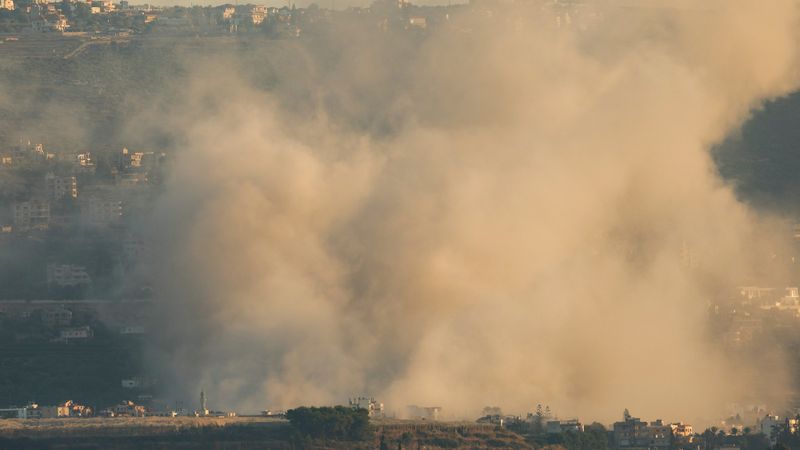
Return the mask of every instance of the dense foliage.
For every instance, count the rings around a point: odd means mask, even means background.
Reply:
[[[369,430],[369,423],[368,412],[364,409],[354,409],[342,406],[333,407],[301,407],[287,411],[286,416],[295,430],[302,434],[316,438],[357,440],[363,438]]]
[[[120,380],[142,375],[145,369],[142,359],[142,341],[135,337],[123,336],[95,321],[74,320],[73,325],[91,325],[95,337],[82,342],[52,342],[59,332],[43,325],[36,315],[25,321],[11,320],[0,315],[0,407],[22,406],[32,401],[45,406],[50,406],[70,400],[93,407],[96,411],[115,404],[128,397],[134,397],[145,392],[138,389],[126,389],[121,386]]]

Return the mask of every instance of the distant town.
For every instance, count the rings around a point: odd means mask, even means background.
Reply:
[[[24,407],[0,409],[0,439],[25,435],[25,422],[42,423],[34,427],[51,432],[61,429],[92,430],[85,436],[95,438],[104,436],[101,430],[105,428],[111,433],[121,422],[131,432],[140,427],[136,434],[145,433],[148,427],[163,426],[165,418],[174,420],[176,429],[186,426],[185,417],[198,419],[193,428],[208,426],[204,419],[224,420],[213,423],[216,428],[256,423],[279,425],[288,421],[297,432],[307,433],[307,438],[325,436],[346,441],[365,438],[371,430],[382,444],[392,435],[396,439],[398,448],[417,448],[411,443],[428,444],[427,448],[453,448],[476,443],[472,434],[493,433],[505,439],[489,446],[498,448],[635,449],[715,450],[793,448],[800,442],[800,415],[787,417],[774,415],[757,406],[745,408],[738,414],[702,431],[684,422],[668,422],[658,419],[648,421],[632,416],[626,408],[620,420],[607,426],[597,422],[585,424],[577,418],[561,419],[547,406],[537,405],[535,410],[523,416],[504,414],[500,407],[485,407],[481,416],[473,422],[443,420],[441,407],[422,407],[414,405],[403,408],[401,418],[387,415],[383,404],[370,397],[351,398],[345,406],[314,408],[304,407],[287,411],[264,410],[258,415],[240,416],[235,412],[210,410],[205,392],[201,392],[196,410],[154,410],[131,401],[124,401],[99,411],[71,401],[52,406],[28,405]],[[339,431],[330,431],[336,417],[352,414],[363,414],[370,424],[365,421],[358,437],[351,435],[357,425],[352,423]],[[300,444],[302,448],[315,448],[310,439]],[[3,425],[2,419],[19,424],[10,428]],[[74,420],[85,420],[87,425],[82,427]],[[435,437],[429,435],[430,430],[441,434]],[[151,422],[152,418],[162,418],[160,422]],[[51,419],[62,420],[61,425]],[[70,434],[81,436],[79,431]]]

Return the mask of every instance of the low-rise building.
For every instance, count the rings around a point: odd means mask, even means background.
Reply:
[[[144,406],[138,405],[131,401],[123,401],[123,402],[108,409],[104,410],[101,414],[108,417],[144,417],[146,414],[146,410]]]
[[[65,308],[59,307],[54,307],[52,308],[48,308],[42,311],[41,319],[43,324],[49,327],[58,327],[69,326],[72,321],[73,315],[71,311]]]
[[[693,429],[691,425],[680,422],[670,424],[671,429],[673,437],[683,441],[691,441],[694,434]]]
[[[0,408],[0,419],[28,419],[28,408]]]
[[[364,409],[368,411],[369,417],[384,417],[384,407],[383,403],[378,403],[374,398],[368,397],[357,397],[355,398],[349,399],[349,406],[354,409]]]
[[[561,434],[567,432],[583,432],[584,428],[582,423],[577,419],[569,419],[567,420],[558,420],[548,421],[546,425],[546,429],[547,433],[554,434]]]
[[[89,326],[83,326],[79,327],[75,327],[67,328],[60,330],[60,339],[65,341],[74,340],[83,340],[91,338],[94,336],[92,328]]]

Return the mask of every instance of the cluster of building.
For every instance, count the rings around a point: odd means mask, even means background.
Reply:
[[[151,205],[155,182],[166,158],[164,153],[123,149],[113,157],[109,168],[105,168],[102,176],[96,175],[97,165],[92,152],[49,152],[40,144],[26,143],[6,151],[0,151],[0,172],[7,171],[23,180],[16,193],[6,196],[0,204],[0,240],[68,240],[75,235],[85,235],[86,231],[94,236],[91,246],[105,245],[115,261],[114,276],[121,280],[135,280],[140,290],[149,290],[145,265],[148,253],[146,242],[131,224]],[[70,254],[56,254],[41,262],[42,280],[49,289],[78,291],[89,289],[95,280],[91,270],[84,264],[71,258]]]
[[[102,19],[114,16],[115,27],[110,20],[97,20],[93,22],[93,26],[102,25],[105,33],[111,33],[116,36],[128,36],[132,33],[213,30],[233,33],[256,30],[261,27],[270,26],[289,30],[288,35],[300,36],[301,25],[310,24],[330,17],[330,13],[315,6],[300,9],[294,6],[272,7],[255,4],[225,4],[213,7],[193,8],[161,7],[148,4],[133,5],[127,0],[60,0],[56,1],[42,0],[24,1],[0,0],[0,9],[18,12],[26,18],[19,31],[73,33],[86,31],[84,24],[86,14]],[[414,16],[412,22],[417,26],[424,25],[425,18]],[[399,5],[408,5],[404,0],[399,0]],[[120,23],[128,26],[120,29]]]
[[[77,404],[70,400],[61,404],[53,406],[41,406],[35,403],[31,403],[22,408],[6,408],[0,409],[0,418],[5,419],[32,419],[55,418],[84,417],[89,417],[93,416],[93,411],[91,407]]]
[[[207,405],[207,398],[204,391],[200,392],[200,409],[190,411],[174,409],[167,408],[163,405],[157,406],[155,401],[150,406],[132,401],[126,400],[114,405],[95,412],[91,407],[75,403],[71,400],[55,406],[44,407],[35,403],[31,403],[23,407],[0,408],[0,419],[32,419],[101,417],[106,418],[129,417],[176,417],[180,416],[199,417],[236,417],[236,412],[224,412],[210,410]]]
[[[625,420],[613,423],[613,438],[618,448],[671,448],[676,441],[688,443],[692,442],[694,435],[691,425],[680,423],[665,424],[662,420],[656,420],[649,423],[626,414]]]
[[[17,12],[26,18],[19,26],[19,32],[53,32],[76,36],[86,35],[128,38],[133,35],[147,33],[235,33],[265,31],[274,37],[299,37],[304,29],[343,18],[360,20],[383,29],[395,29],[415,31],[424,31],[448,20],[451,13],[467,6],[462,3],[440,7],[417,6],[406,0],[376,0],[366,7],[353,6],[342,10],[324,9],[315,4],[300,9],[293,4],[279,7],[256,4],[227,4],[203,7],[165,7],[148,4],[132,4],[127,0],[16,0],[0,0],[0,9]],[[542,2],[542,5],[555,6],[557,26],[569,26],[575,21],[576,13],[574,4],[568,10],[558,7],[560,2]],[[472,5],[489,15],[513,2],[482,1]]]
[[[800,289],[794,286],[786,287],[773,287],[743,286],[737,288],[735,293],[714,304],[710,312],[711,318],[722,331],[720,338],[725,345],[731,348],[740,348],[758,344],[759,338],[768,330],[773,331],[783,329],[790,329],[795,327],[800,316]]]
[[[120,225],[126,210],[135,204],[151,186],[150,175],[160,167],[165,157],[165,153],[145,152],[133,152],[123,149],[117,156],[115,166],[111,168],[111,179],[104,183],[94,179],[87,185],[79,187],[79,179],[95,173],[96,166],[92,152],[67,152],[55,153],[47,152],[42,144],[33,145],[29,143],[0,153],[1,170],[13,171],[15,167],[38,163],[50,169],[25,197],[13,202],[12,221],[1,224],[4,233],[14,232],[45,231],[52,227],[82,226],[89,227],[111,227]],[[76,210],[68,207],[75,206]]]
[[[499,407],[486,407],[477,422],[509,428],[519,432],[551,436],[582,433],[591,429],[598,430],[605,434],[614,449],[695,449],[702,448],[732,450],[738,450],[737,438],[749,434],[761,435],[768,444],[775,447],[781,435],[800,436],[800,416],[791,417],[782,417],[765,412],[762,407],[754,407],[753,412],[758,411],[758,416],[748,415],[750,420],[745,420],[739,415],[721,423],[724,428],[713,427],[701,432],[693,429],[692,425],[681,422],[666,423],[660,419],[648,422],[632,416],[626,410],[623,420],[614,423],[609,430],[597,423],[587,427],[577,418],[561,419],[555,418],[549,410],[540,406],[535,413],[528,413],[527,417],[504,415]],[[745,426],[744,422],[750,422],[753,426]]]
[[[71,343],[95,339],[95,331],[90,324],[96,321],[101,321],[114,332],[120,336],[135,337],[146,335],[146,328],[143,324],[147,322],[151,310],[149,301],[143,300],[112,301],[90,300],[7,300],[0,302],[0,317],[20,321],[28,321],[35,320],[39,326],[32,328],[26,332],[18,331],[14,337],[15,341],[36,340],[48,340],[52,342]]]
[[[398,412],[401,418],[408,420],[433,421],[441,420],[442,407],[438,406],[429,406],[407,405],[403,410]],[[361,396],[348,399],[348,407],[355,409],[362,409],[367,411],[370,418],[380,419],[386,417],[386,412],[384,404],[379,402],[374,397]]]

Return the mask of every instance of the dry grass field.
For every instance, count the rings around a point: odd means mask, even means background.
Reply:
[[[263,417],[238,417],[226,418],[204,417],[148,417],[142,418],[122,417],[120,418],[99,418],[31,419],[12,419],[0,420],[0,437],[8,438],[25,437],[35,438],[77,436],[101,436],[150,435],[169,434],[232,427],[263,428],[279,429],[288,425],[287,420]]]

